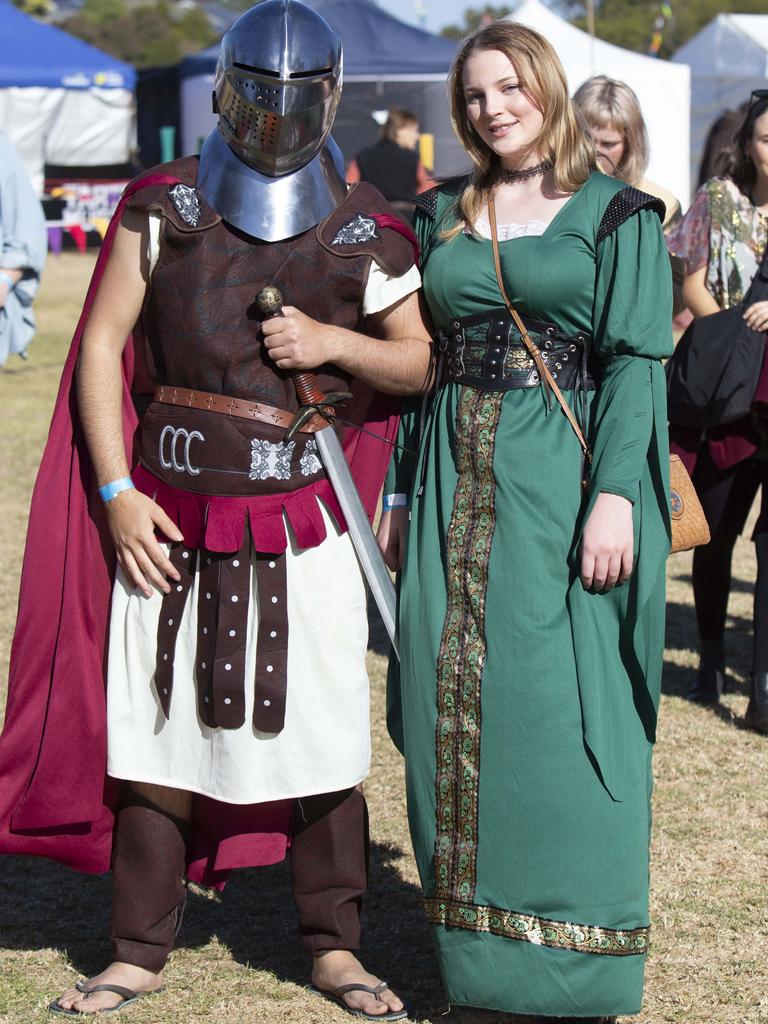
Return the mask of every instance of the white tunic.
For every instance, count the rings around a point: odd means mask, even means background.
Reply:
[[[154,590],[150,599],[130,587],[119,569],[112,597],[107,683],[108,773],[115,778],[151,783],[198,793],[230,803],[245,804],[337,791],[355,786],[368,774],[370,760],[369,691],[365,660],[368,635],[365,586],[349,536],[341,533],[320,501],[328,538],[316,547],[300,551],[286,522],[290,545],[286,551],[287,595],[289,631],[285,725],[279,734],[260,733],[252,724],[258,607],[256,575],[252,568],[245,670],[246,722],[237,729],[209,728],[198,717],[194,669],[199,575],[195,577],[185,604],[176,645],[173,689],[169,720],[162,713],[153,684],[157,630],[163,595]],[[364,298],[364,312],[371,315],[418,289],[421,280],[415,267],[400,278],[390,278],[373,263]]]

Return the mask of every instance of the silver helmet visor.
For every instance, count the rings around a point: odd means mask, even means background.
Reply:
[[[277,176],[290,173],[309,162],[327,140],[339,99],[338,79],[330,68],[295,76],[297,80],[282,80],[257,69],[234,66],[218,70],[216,92],[220,117],[219,126],[223,136],[236,154],[250,166],[264,174]]]

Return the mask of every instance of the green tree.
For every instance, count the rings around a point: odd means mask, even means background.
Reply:
[[[186,55],[211,45],[217,38],[203,10],[166,0],[139,3],[134,0],[86,0],[78,13],[64,22],[62,27],[68,32],[115,56],[139,68],[176,63]]]
[[[21,10],[26,13],[37,18],[47,18],[54,12],[54,5],[53,0],[13,0],[14,4]]]
[[[638,52],[648,52],[654,32],[654,23],[661,10],[661,4],[656,0],[595,0],[595,24],[597,37]],[[766,13],[766,0],[670,0],[672,15],[663,26],[659,57],[669,57],[720,13]],[[586,19],[583,9],[573,21],[579,28],[586,28]]]
[[[487,4],[481,8],[469,8],[463,13],[464,21],[462,25],[450,25],[442,28],[441,35],[454,39],[462,39],[485,24],[502,18],[511,13],[513,8],[509,6],[501,6],[497,7]]]

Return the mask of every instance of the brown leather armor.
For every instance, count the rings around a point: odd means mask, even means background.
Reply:
[[[263,350],[256,294],[268,284],[279,287],[286,305],[293,305],[320,322],[354,330],[362,323],[362,300],[372,257],[395,277],[405,273],[415,260],[410,241],[387,227],[365,242],[333,244],[340,228],[360,216],[394,212],[375,189],[363,182],[351,190],[346,200],[330,217],[302,235],[281,242],[263,243],[225,224],[199,195],[200,217],[196,227],[184,222],[171,200],[168,186],[144,189],[129,203],[132,210],[154,210],[163,216],[160,253],[141,320],[158,383],[262,401],[288,410],[298,408],[293,385],[287,374],[276,369]],[[194,187],[198,160],[191,156],[164,166],[164,172],[177,175],[182,182]],[[333,366],[317,370],[324,391],[348,390],[349,377]]]
[[[291,411],[299,408],[291,376],[276,367],[264,348],[257,295],[267,284],[279,287],[285,301],[320,322],[354,330],[361,328],[363,298],[372,258],[392,276],[401,276],[415,263],[412,242],[390,226],[395,213],[372,186],[360,183],[326,221],[290,240],[267,243],[252,238],[223,222],[195,189],[197,158],[186,158],[161,168],[179,179],[180,185],[147,186],[130,199],[130,209],[161,214],[160,250],[138,327],[145,337],[145,357],[152,382],[179,395],[185,389]],[[245,717],[244,670],[252,556],[259,597],[259,620],[253,725],[258,732],[278,733],[284,725],[288,632],[285,559],[280,552],[254,554],[251,530],[241,530],[235,549],[219,552],[174,544],[170,557],[182,577],[164,597],[158,628],[154,687],[163,712],[169,716],[174,682],[174,656],[180,621],[195,571],[200,573],[195,674],[200,717],[207,725],[237,729]],[[244,498],[279,495],[321,482],[324,474],[312,434],[303,433],[286,442],[286,426],[229,415],[193,402],[152,402],[143,415],[140,461],[153,475],[179,491]],[[355,380],[329,364],[316,370],[322,392],[356,390]],[[370,400],[371,390],[363,387],[358,398]]]
[[[390,228],[378,228],[371,215],[394,214],[375,188],[361,183],[328,219],[296,238],[267,244],[245,235],[223,221],[196,191],[196,223],[188,223],[189,199],[181,210],[174,201],[174,185],[143,188],[130,202],[131,209],[161,214],[160,251],[140,321],[151,376],[157,384],[255,401],[293,412],[299,407],[289,374],[276,368],[263,346],[257,293],[268,284],[279,287],[286,305],[293,305],[320,322],[355,330],[361,326],[363,297],[372,257],[394,277],[407,272],[415,257],[410,241]],[[234,419],[201,409],[167,406],[154,401],[144,412],[140,461],[154,474],[174,486],[201,493],[244,496],[288,492],[317,481],[324,476],[313,439],[299,433],[291,444],[287,468],[283,426]],[[351,390],[350,376],[328,364],[316,371],[323,392]],[[198,160],[190,156],[164,167],[193,190]],[[276,452],[282,461],[277,470],[273,463]],[[187,458],[179,462],[182,447]]]

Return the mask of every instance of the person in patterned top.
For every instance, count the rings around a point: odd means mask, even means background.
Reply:
[[[682,295],[695,318],[730,308],[743,299],[761,263],[768,243],[768,91],[755,91],[749,107],[721,161],[722,174],[703,183],[687,213],[667,242],[670,253],[687,261]],[[693,584],[700,648],[700,669],[687,695],[694,701],[717,704],[725,682],[724,632],[730,581],[732,552],[765,471],[765,461],[760,458],[766,422],[756,407],[751,418],[703,432],[671,426],[671,448],[684,458],[702,502],[712,536],[710,544],[696,549],[693,559]],[[768,733],[768,511],[763,510],[755,534],[758,559],[758,576],[755,599],[754,679],[747,719],[756,728]],[[746,321],[753,330],[768,331],[768,301],[752,303],[743,313]]]

